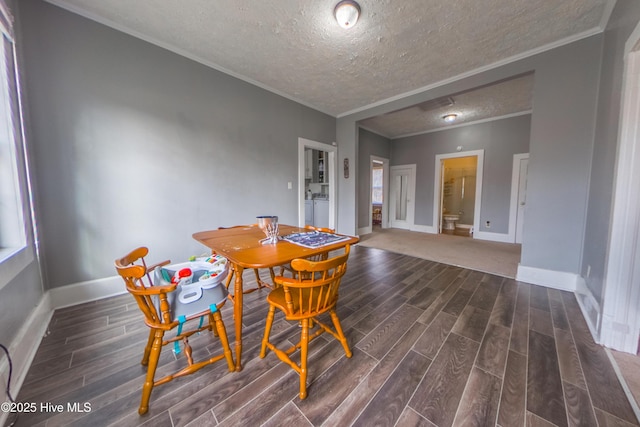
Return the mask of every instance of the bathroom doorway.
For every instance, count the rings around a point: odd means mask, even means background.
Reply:
[[[482,185],[482,170],[484,150],[445,154],[436,156],[436,174],[434,194],[434,225],[437,233],[453,234],[470,237],[474,237],[474,233],[478,231]]]

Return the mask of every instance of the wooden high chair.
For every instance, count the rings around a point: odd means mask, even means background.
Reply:
[[[260,355],[261,359],[265,357],[267,349],[271,350],[284,362],[293,368],[300,376],[300,398],[305,399],[307,395],[306,387],[308,343],[326,331],[342,344],[348,359],[353,355],[342,330],[339,319],[336,313],[336,305],[338,301],[338,292],[342,276],[345,274],[351,246],[347,245],[343,254],[327,260],[315,262],[305,259],[296,259],[291,262],[291,266],[297,274],[294,278],[278,276],[274,279],[278,286],[268,294],[267,301],[270,306],[267,316],[265,330]],[[286,320],[301,322],[301,335],[300,342],[285,350],[278,349],[269,341],[269,337],[274,318],[276,308],[284,312]],[[325,312],[329,312],[334,328],[332,329],[318,320],[318,316]],[[300,365],[296,364],[289,356],[300,348]],[[309,331],[315,323],[319,328],[310,336]]]
[[[146,325],[150,328],[148,341],[145,348],[141,364],[147,366],[147,374],[142,390],[142,397],[138,412],[141,416],[148,411],[150,396],[154,387],[170,381],[175,378],[193,373],[206,366],[222,359],[226,359],[230,371],[234,371],[235,367],[220,310],[225,303],[227,293],[222,284],[212,289],[205,291],[199,301],[192,303],[182,303],[175,293],[178,283],[154,286],[150,273],[157,268],[167,265],[169,261],[147,267],[144,258],[148,253],[147,247],[140,247],[115,262],[116,269],[125,282],[128,292],[132,294],[144,315]],[[189,336],[205,330],[210,331],[220,339],[222,345],[223,353],[202,361],[194,363],[192,356],[192,349],[188,341]],[[178,371],[155,381],[155,374],[162,347],[174,342],[174,352],[180,353],[180,340],[183,344],[188,366]],[[193,320],[201,322],[194,327],[183,331],[183,326]]]

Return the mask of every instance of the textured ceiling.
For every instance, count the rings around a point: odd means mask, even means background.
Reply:
[[[406,94],[482,67],[565,41],[576,39],[601,31],[601,24],[612,7],[611,0],[442,0],[360,0],[362,15],[356,26],[347,31],[339,27],[333,17],[333,9],[338,0],[192,0],[179,2],[164,0],[47,0],[52,3],[157,44],[334,116],[340,116]],[[405,116],[406,125],[390,124],[389,116],[369,123],[370,128],[388,136],[418,132]],[[497,114],[509,114],[509,109],[485,104],[484,111],[495,110]],[[495,101],[505,102],[509,91],[503,87]],[[466,100],[464,115],[473,115],[471,100]],[[412,112],[406,110],[395,115],[400,118]],[[455,103],[462,109],[464,94]],[[519,99],[517,108],[522,108],[523,99]],[[522,89],[518,89],[518,97],[524,97]]]
[[[360,125],[367,129],[391,138],[399,137],[487,119],[494,117],[502,117],[515,114],[529,112],[532,108],[533,83],[534,79],[533,73],[523,76],[462,93],[452,94],[447,98],[453,100],[453,105],[434,108],[423,104],[360,121]],[[448,123],[443,120],[443,116],[452,113],[458,115],[454,123]]]

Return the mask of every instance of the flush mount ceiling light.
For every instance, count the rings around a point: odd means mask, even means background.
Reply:
[[[457,114],[448,114],[442,117],[446,122],[450,123],[454,122],[457,118]]]
[[[338,3],[335,8],[334,13],[336,20],[341,27],[345,29],[349,29],[355,25],[358,19],[360,12],[360,7],[356,1],[350,0],[343,0]]]

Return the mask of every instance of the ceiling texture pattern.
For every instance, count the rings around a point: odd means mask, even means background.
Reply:
[[[333,116],[339,117],[424,89],[459,75],[601,32],[615,0],[459,0],[444,2],[440,0],[360,0],[361,16],[354,28],[346,30],[338,26],[332,14],[337,0],[192,0],[179,2],[164,0],[46,0],[51,3],[158,45]],[[485,104],[477,109],[486,113],[464,116],[464,121],[484,119],[487,114],[506,115],[528,110],[523,92],[532,87],[532,76],[497,84],[495,99],[504,105],[487,105],[492,87],[483,87]],[[391,137],[419,132],[443,125],[434,118],[442,112],[434,110],[431,127],[420,126],[414,110],[407,110],[370,120],[365,126],[385,136]],[[468,93],[455,97],[457,106],[470,112],[473,95]],[[514,90],[514,99],[506,95]]]

